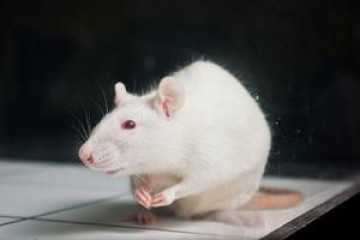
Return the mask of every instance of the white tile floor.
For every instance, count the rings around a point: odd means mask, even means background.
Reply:
[[[350,182],[337,182],[272,178],[264,179],[263,184],[269,186],[288,187],[299,190],[305,194],[305,201],[301,204],[290,209],[265,211],[243,211],[237,213],[262,219],[262,226],[256,227],[233,226],[225,223],[200,220],[186,220],[167,217],[160,217],[154,225],[146,227],[123,221],[124,215],[135,208],[135,204],[131,196],[129,183],[128,179],[112,179],[83,167],[70,165],[0,161],[0,239],[157,239],[258,239],[298,216],[351,186]]]

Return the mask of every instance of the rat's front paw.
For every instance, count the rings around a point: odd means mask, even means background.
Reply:
[[[160,193],[159,193],[154,196],[153,197],[151,201],[151,207],[159,207],[171,205],[174,202],[175,198],[175,191],[172,189],[168,189],[164,191]]]
[[[149,189],[147,185],[145,184],[140,184],[139,187],[138,185],[134,191],[134,195],[137,202],[141,205],[147,209],[149,209],[152,203],[152,198],[149,192]]]

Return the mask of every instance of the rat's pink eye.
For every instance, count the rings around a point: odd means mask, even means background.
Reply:
[[[123,122],[121,126],[123,129],[134,129],[136,127],[136,123],[132,120],[127,120]]]

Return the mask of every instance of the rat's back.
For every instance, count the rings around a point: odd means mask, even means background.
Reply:
[[[212,122],[219,120],[231,121],[231,125],[235,123],[244,120],[244,115],[247,115],[252,112],[257,115],[264,116],[257,104],[248,92],[236,78],[226,70],[218,65],[209,61],[197,61],[177,72],[173,75],[176,79],[185,89],[185,97],[184,112],[187,111],[192,112],[196,115],[205,114],[200,117],[204,120],[205,116],[212,117],[206,120],[213,120]],[[183,116],[187,116],[189,114],[182,114]],[[237,118],[228,118],[231,116],[236,117]]]
[[[241,155],[246,155],[247,152],[261,154],[261,151],[267,157],[270,146],[270,133],[269,128],[262,111],[257,103],[237,78],[236,78],[226,70],[218,65],[209,61],[196,61],[173,75],[185,89],[185,98],[184,105],[179,113],[179,121],[181,125],[185,126],[191,135],[200,137],[206,133],[210,141],[216,142],[216,138],[229,146],[241,151]]]
[[[185,159],[191,163],[188,170],[200,169],[204,166],[217,169],[218,177],[222,182],[227,179],[227,187],[219,186],[196,196],[180,199],[178,212],[183,215],[190,215],[218,209],[231,209],[236,208],[247,202],[257,189],[266,164],[270,147],[270,131],[263,113],[257,103],[239,81],[225,69],[211,62],[205,61],[198,61],[172,75],[185,88],[185,98],[184,105],[178,113],[176,121],[181,127],[190,151],[186,155],[188,159],[190,155],[193,160]],[[215,204],[214,199],[218,199]],[[222,196],[221,201],[218,197]]]

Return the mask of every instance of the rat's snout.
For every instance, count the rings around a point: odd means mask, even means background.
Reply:
[[[79,150],[78,155],[82,162],[88,167],[93,170],[98,171],[105,172],[110,175],[114,176],[124,167],[119,166],[119,162],[113,160],[119,158],[115,156],[117,151],[114,149],[117,145],[112,145],[107,142],[106,144],[99,144],[99,141],[95,143],[89,140],[81,146]],[[114,147],[112,149],[109,145]]]
[[[88,164],[92,164],[94,163],[94,159],[92,155],[92,150],[90,145],[89,144],[85,144],[80,148],[79,153],[79,157],[83,163]]]

